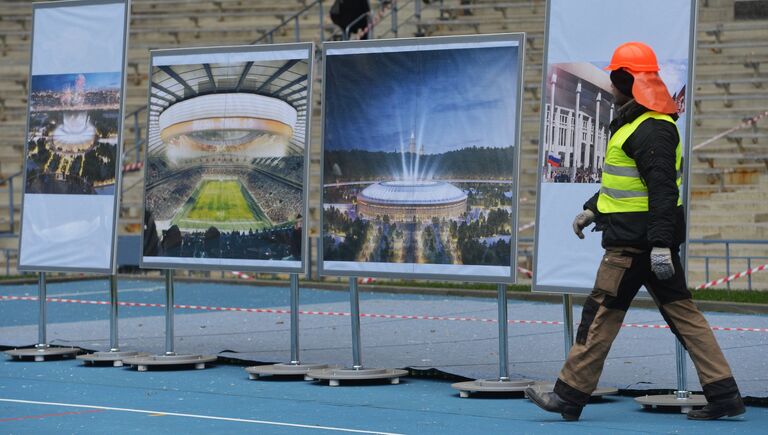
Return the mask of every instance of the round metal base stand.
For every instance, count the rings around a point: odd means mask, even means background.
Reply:
[[[138,357],[149,356],[149,354],[135,351],[101,351],[88,354],[78,355],[77,359],[82,361],[87,365],[95,365],[98,363],[110,363],[115,367],[121,367],[124,365],[123,361],[128,358],[133,358]]]
[[[660,410],[674,408],[680,408],[680,412],[685,414],[694,409],[702,407],[708,403],[706,399],[703,395],[690,394],[685,397],[678,398],[678,395],[674,394],[670,394],[666,395],[662,395],[644,396],[635,398],[635,401],[642,405],[643,409],[650,410],[655,408]]]
[[[339,386],[341,381],[354,381],[365,380],[388,379],[392,385],[399,384],[399,378],[408,374],[408,370],[396,369],[364,368],[325,368],[327,369],[311,370],[306,374],[307,378],[319,380],[329,380],[329,386]]]
[[[171,367],[194,366],[195,369],[204,369],[206,364],[217,360],[217,356],[203,355],[177,355],[156,355],[135,357],[124,359],[123,363],[127,365],[136,366],[138,371],[147,371],[149,367],[155,367],[160,366]]]
[[[16,349],[8,350],[5,353],[14,359],[23,360],[31,359],[36,362],[42,362],[49,358],[72,358],[82,351],[81,349],[74,347],[49,347],[39,347]]]
[[[303,364],[281,363],[276,364],[246,367],[245,370],[249,375],[249,379],[254,380],[259,379],[260,376],[304,376],[304,380],[314,380],[306,374],[311,370],[317,370],[329,368],[327,364]]]
[[[510,393],[523,392],[526,388],[536,385],[535,381],[526,379],[516,380],[505,380],[498,379],[494,380],[478,380],[455,383],[450,386],[458,390],[461,398],[468,398],[471,393]]]
[[[599,386],[592,392],[591,397],[596,398],[612,395],[616,395],[620,392],[617,388],[611,387],[603,387]],[[554,383],[537,383],[537,387],[540,391],[545,392],[552,392],[554,388]]]

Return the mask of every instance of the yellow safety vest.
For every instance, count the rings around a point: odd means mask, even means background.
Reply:
[[[604,165],[602,169],[602,182],[597,204],[598,212],[603,213],[648,212],[649,208],[647,187],[641,178],[634,159],[630,158],[622,149],[624,143],[646,119],[652,118],[667,121],[676,125],[670,115],[649,111],[641,115],[630,123],[624,125],[616,131],[608,142]],[[679,141],[676,148],[676,166],[678,192],[682,183],[682,145]],[[682,204],[682,199],[678,193],[678,206]]]

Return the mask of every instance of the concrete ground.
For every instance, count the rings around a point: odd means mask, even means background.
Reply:
[[[768,421],[768,408],[751,407],[745,417],[715,422],[690,422],[681,414],[643,411],[629,396],[615,397],[588,407],[579,423],[567,424],[518,397],[460,399],[447,381],[434,378],[404,378],[402,385],[370,384],[331,388],[315,382],[249,381],[241,366],[223,364],[201,371],[152,371],[143,373],[127,368],[85,367],[74,361],[27,363],[7,360],[0,363],[0,431],[6,433],[103,432],[115,428],[147,432],[229,432],[251,430],[269,433],[316,431],[358,430],[399,433],[498,433],[512,430],[523,433],[710,432],[762,433]],[[496,306],[493,299],[361,292],[363,363],[369,367],[435,368],[451,374],[471,378],[493,378],[499,375]],[[280,362],[289,359],[288,288],[176,282],[176,351],[182,353],[209,353],[245,361]],[[632,308],[608,358],[600,384],[631,390],[676,388],[673,338],[657,311]],[[509,301],[509,370],[513,377],[553,381],[563,360],[562,306],[558,303]],[[109,347],[107,280],[49,283],[48,336],[50,343],[105,350]],[[351,365],[349,302],[347,292],[301,289],[301,361]],[[706,313],[715,331],[745,396],[768,398],[768,374],[764,357],[768,341],[768,315]],[[121,349],[161,353],[164,349],[164,290],[162,281],[120,280],[120,285],[120,314]],[[37,341],[36,285],[0,285],[0,346],[27,346]],[[689,388],[699,390],[694,370],[689,362]]]

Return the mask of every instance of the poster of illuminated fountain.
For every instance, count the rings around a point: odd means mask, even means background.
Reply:
[[[145,267],[297,271],[303,268],[306,136],[310,90],[311,44],[291,44],[266,47],[226,47],[211,49],[157,50],[152,55],[145,189],[145,225],[142,262]]]
[[[120,96],[122,72],[105,73],[39,75],[32,77],[31,82],[27,164],[26,193],[63,194],[114,194],[116,157],[119,122]]]
[[[436,278],[513,282],[515,258],[516,185],[521,47],[517,35],[496,35],[489,37],[433,38],[399,41],[380,41],[327,44],[325,52],[323,165],[322,272],[326,274]]]

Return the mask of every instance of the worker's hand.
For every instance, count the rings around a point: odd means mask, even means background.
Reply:
[[[674,274],[674,266],[673,266],[671,250],[668,248],[655,247],[651,250],[650,259],[652,272],[661,280],[665,280],[671,278]]]
[[[574,233],[581,239],[584,239],[584,235],[582,231],[584,228],[594,222],[595,214],[591,210],[587,209],[577,215],[574,220],[572,225]]]

